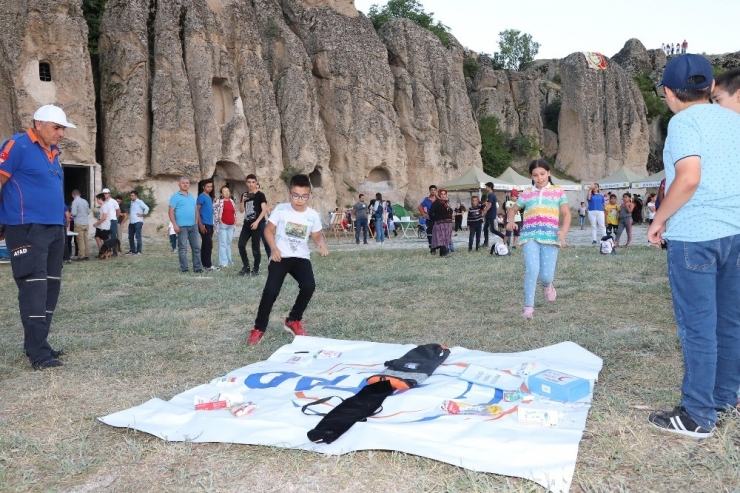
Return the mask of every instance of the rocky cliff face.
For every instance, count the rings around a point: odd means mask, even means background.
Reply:
[[[393,106],[393,80],[388,63],[388,54],[368,19],[363,16],[348,16],[330,7],[312,8],[299,0],[281,0],[282,9],[289,26],[301,40],[305,50],[312,63],[312,74],[317,93],[316,98],[330,151],[328,170],[317,163],[315,175],[324,188],[332,189],[347,203],[353,203],[351,189],[369,193],[380,192],[395,200],[405,199],[407,180],[406,156],[395,110]]]
[[[0,55],[3,61],[0,67],[0,105],[3,109],[0,118],[0,134],[5,138],[30,127],[34,112],[42,105],[53,103],[63,108],[68,118],[77,128],[68,130],[61,144],[63,151],[61,159],[64,163],[95,163],[95,150],[96,130],[93,82],[89,56],[87,52],[87,26],[78,0],[2,0],[0,4],[0,26],[4,35],[0,38]],[[48,65],[50,77],[42,77],[41,64]]]
[[[446,49],[432,33],[405,19],[394,19],[382,27],[378,34],[388,50],[388,59],[393,76],[395,89],[394,102],[405,143],[406,156],[409,164],[407,176],[408,186],[413,196],[424,196],[430,183],[439,183],[456,177],[472,165],[481,167],[480,150],[480,137],[466,90],[462,71],[463,49],[455,40]]]
[[[646,50],[638,40],[629,40],[604,71],[588,69],[581,53],[559,60],[539,60],[514,73],[494,69],[488,58],[478,57],[479,71],[466,82],[462,71],[465,52],[455,39],[445,48],[435,36],[407,20],[393,20],[376,33],[370,21],[355,9],[353,0],[109,0],[102,23],[100,40],[102,140],[106,181],[121,190],[140,183],[153,187],[161,205],[176,188],[176,176],[187,173],[194,179],[210,178],[239,192],[248,173],[256,173],[271,203],[284,200],[284,180],[296,171],[309,174],[315,190],[312,206],[322,211],[354,202],[357,192],[380,193],[394,201],[414,205],[426,192],[427,185],[450,179],[480,161],[476,116],[495,115],[508,135],[533,135],[544,153],[574,177],[589,181],[604,176],[624,164],[645,175],[649,135],[659,138],[658,126],[647,127],[643,99],[631,77],[649,72],[652,80],[658,79],[666,58],[659,50]],[[91,70],[86,50],[86,28],[78,0],[0,0],[0,51],[6,63],[0,65],[0,103],[10,110],[0,113],[0,133],[5,137],[26,127],[36,107],[52,101],[62,106],[79,129],[69,131],[63,145],[65,162],[95,163],[96,126]],[[557,133],[543,128],[544,116],[560,98],[562,105]],[[740,64],[738,53],[711,58],[716,67],[731,68]],[[51,64],[52,81],[39,79],[39,62]]]
[[[556,165],[571,175],[586,181],[596,180],[613,172],[623,165],[642,175],[647,175],[645,167],[649,150],[649,131],[646,120],[646,109],[641,93],[627,72],[616,63],[608,60],[606,70],[595,70],[588,67],[582,53],[573,53],[563,60],[560,67],[562,80],[562,102],[558,130],[560,144]]]
[[[651,73],[655,70],[662,69],[666,63],[666,57],[664,52],[658,49],[654,50],[647,50],[643,44],[637,38],[632,38],[626,42],[622,50],[612,57],[611,61],[618,64],[631,76],[646,75]]]
[[[210,177],[239,189],[247,173],[256,173],[268,195],[283,201],[283,179],[295,172],[308,173],[315,188],[313,207],[324,210],[355,201],[356,192],[381,193],[396,202],[417,202],[425,193],[429,181],[444,181],[473,165],[480,165],[479,139],[462,73],[462,48],[455,42],[447,49],[427,31],[407,21],[391,21],[379,36],[367,18],[357,12],[351,0],[177,0],[157,3],[154,12],[147,0],[109,0],[101,31],[102,104],[106,175],[120,188],[143,182],[158,184],[163,200],[172,188],[172,178],[183,173],[197,179]],[[120,153],[122,143],[131,153]]]

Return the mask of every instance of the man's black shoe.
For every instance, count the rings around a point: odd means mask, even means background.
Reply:
[[[51,357],[56,359],[62,356],[64,356],[67,354],[62,350],[53,350],[53,348],[50,352]],[[26,351],[26,357],[28,357],[30,356]]]
[[[259,275],[259,271],[256,269],[255,269],[251,271],[251,276],[253,277],[257,277]]]
[[[63,363],[59,360],[51,357],[47,359],[39,362],[31,364],[35,370],[40,370],[57,367],[63,366]]]
[[[683,407],[677,406],[672,412],[656,412],[649,415],[648,420],[653,426],[661,430],[694,438],[707,438],[712,436],[713,431],[702,427],[692,419]]]
[[[250,268],[243,268],[236,274],[240,276],[244,276],[246,275],[250,272],[249,269]]]
[[[195,272],[193,273],[202,273],[204,272],[203,269],[198,269],[193,271]]]

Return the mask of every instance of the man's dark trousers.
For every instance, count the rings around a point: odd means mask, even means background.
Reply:
[[[361,228],[363,231],[363,242],[367,244],[368,230],[368,218],[357,218],[355,222],[355,234],[356,242],[359,242],[359,238],[360,230]]]
[[[238,242],[238,249],[242,262],[244,271],[249,271],[249,259],[247,255],[246,246],[247,242],[251,239],[252,243],[251,247],[254,261],[254,271],[258,271],[260,266],[261,260],[260,243],[262,235],[262,229],[258,226],[256,229],[252,230],[253,222],[244,222],[242,228]]]
[[[25,224],[25,225],[4,225],[4,232],[14,277],[19,290],[18,296],[20,316],[24,330],[24,348],[32,364],[51,358],[51,348],[47,340],[52,318],[60,294],[62,265],[66,237],[64,225]]]
[[[211,259],[213,247],[213,225],[204,225],[206,232],[204,233],[200,233],[201,239],[201,263],[203,268],[210,269],[212,266],[212,261]]]
[[[488,246],[489,242],[489,230],[496,235],[505,240],[505,235],[499,231],[498,232],[497,225],[497,221],[496,217],[492,218],[485,218],[484,233],[484,246]]]
[[[142,235],[141,233],[143,225],[143,222],[138,222],[136,223],[129,223],[128,229],[128,233],[130,252],[138,253],[142,253]]]

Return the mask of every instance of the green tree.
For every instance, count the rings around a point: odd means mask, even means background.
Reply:
[[[539,50],[540,44],[532,40],[532,36],[528,34],[523,34],[518,30],[510,29],[499,32],[499,52],[494,53],[493,57],[494,67],[512,70],[518,70],[523,64],[533,61]]]
[[[83,0],[82,6],[84,17],[88,25],[88,50],[91,55],[99,55],[98,44],[100,20],[103,14],[107,0]]]
[[[450,42],[449,33],[449,27],[438,21],[436,23],[433,17],[434,13],[426,13],[418,0],[389,0],[386,5],[381,8],[376,4],[371,6],[368,12],[368,16],[377,31],[387,22],[393,18],[405,18],[430,31],[438,37],[444,46],[449,46]]]
[[[481,149],[480,153],[482,159],[484,172],[492,176],[497,176],[504,172],[511,162],[513,158],[508,142],[508,136],[501,130],[499,121],[496,117],[490,116],[479,117],[478,123],[481,139]]]

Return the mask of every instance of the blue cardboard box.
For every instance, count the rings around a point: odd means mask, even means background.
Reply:
[[[588,396],[590,393],[590,384],[589,380],[567,374],[553,370],[545,370],[534,375],[529,376],[527,382],[530,392],[558,401],[569,402],[576,401]]]

